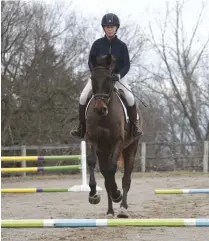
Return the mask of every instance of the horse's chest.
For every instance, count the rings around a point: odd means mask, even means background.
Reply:
[[[98,121],[91,124],[93,125],[89,125],[89,129],[92,135],[101,136],[108,138],[114,137],[115,136],[120,133],[121,126],[119,125],[121,124],[114,123],[114,121],[104,118],[100,119],[102,120],[96,120]]]

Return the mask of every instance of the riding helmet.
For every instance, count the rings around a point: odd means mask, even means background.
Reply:
[[[120,21],[117,15],[112,13],[108,13],[104,15],[101,22],[102,27],[104,27],[106,25],[116,25],[119,29],[120,25]]]

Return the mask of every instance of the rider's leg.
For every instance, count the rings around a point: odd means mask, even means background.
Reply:
[[[125,78],[124,78],[120,80],[120,82],[116,82],[116,87],[119,89],[123,90],[125,99],[126,99],[128,105],[127,107],[127,111],[133,131],[133,136],[139,136],[143,133],[139,125],[137,117],[137,109],[136,107],[134,95],[132,94],[131,89],[128,83]],[[122,84],[120,84],[121,81]]]
[[[79,123],[77,127],[73,130],[71,131],[71,135],[76,136],[82,138],[83,138],[85,134],[86,128],[85,112],[87,103],[86,104],[90,91],[92,90],[91,81],[92,80],[89,80],[83,90],[80,96],[79,103]]]

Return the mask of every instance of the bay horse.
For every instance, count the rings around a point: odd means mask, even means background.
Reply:
[[[131,134],[130,123],[126,121],[123,107],[121,102],[115,89],[115,84],[111,78],[112,71],[115,67],[116,62],[114,56],[109,55],[98,58],[94,57],[91,58],[92,68],[91,76],[92,90],[92,97],[87,107],[86,114],[86,131],[85,138],[87,145],[87,161],[89,169],[89,173],[90,177],[89,182],[90,191],[89,196],[89,202],[92,204],[98,204],[100,201],[100,196],[96,189],[96,181],[94,173],[96,164],[98,159],[100,172],[101,172],[104,178],[105,182],[104,182],[107,193],[108,203],[107,217],[114,217],[113,202],[117,203],[121,202],[120,207],[119,218],[128,218],[129,216],[127,210],[127,197],[131,182],[131,175],[134,165],[138,145],[139,137],[133,137]],[[115,175],[119,158],[123,158],[124,162],[124,174],[122,180],[123,195],[118,188],[115,179]]]

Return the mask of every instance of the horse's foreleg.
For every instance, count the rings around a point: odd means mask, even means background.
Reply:
[[[107,163],[108,157],[108,150],[105,152],[98,153],[99,160],[100,170],[105,180],[104,182],[107,193],[108,203],[107,216],[111,218],[114,217],[114,213],[112,200],[111,195],[111,184],[108,171],[108,161]]]
[[[120,202],[122,199],[122,195],[120,191],[117,186],[115,179],[115,174],[117,170],[117,163],[120,156],[122,140],[118,140],[114,146],[113,145],[112,151],[112,155],[110,156],[108,164],[109,164],[109,169],[108,171],[111,188],[111,193],[112,201],[118,203],[116,202]]]
[[[128,207],[127,200],[127,195],[130,188],[131,182],[131,175],[134,165],[135,157],[137,149],[138,143],[138,142],[131,144],[130,146],[123,151],[124,163],[124,175],[122,179],[122,183],[123,193],[122,201],[120,206],[121,208],[120,212],[118,215],[119,218],[128,218],[129,216],[127,211]]]
[[[89,202],[92,204],[98,204],[100,201],[100,195],[97,193],[96,188],[96,184],[95,173],[94,173],[97,160],[96,149],[97,151],[97,145],[93,143],[91,146],[91,150],[90,154],[89,154],[87,159],[88,163],[90,176],[89,185],[90,189],[89,198]]]

